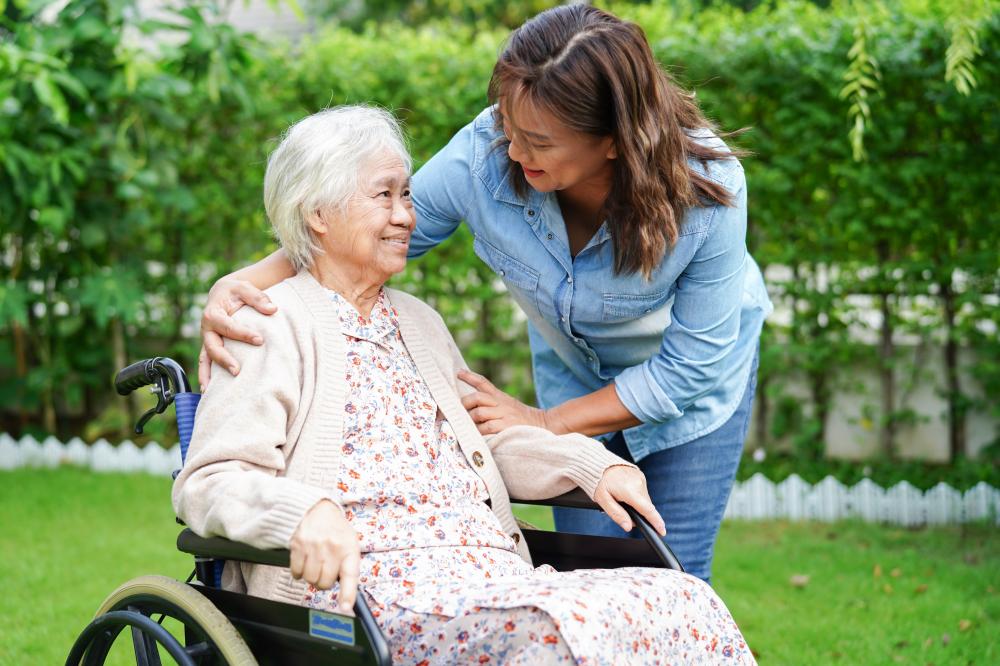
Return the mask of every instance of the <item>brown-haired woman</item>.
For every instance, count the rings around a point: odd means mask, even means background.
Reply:
[[[538,409],[521,404],[478,375],[463,373],[460,378],[479,389],[464,402],[484,435],[518,424],[541,425],[556,433],[577,432],[603,439],[610,450],[638,464],[646,476],[651,497],[667,522],[667,539],[688,571],[708,582],[714,543],[738,465],[754,396],[759,332],[771,306],[759,269],[746,250],[746,188],[742,166],[700,111],[693,96],[680,90],[655,61],[641,28],[599,9],[578,3],[545,11],[515,30],[495,67],[488,91],[492,105],[464,128],[413,177],[412,193],[418,224],[410,242],[409,256],[418,257],[451,235],[463,219],[473,232],[475,253],[495,271],[528,318]],[[220,336],[254,342],[257,333],[234,325],[228,314],[246,302],[266,313],[274,310],[259,290],[294,274],[281,251],[216,283],[203,318],[202,384],[208,380],[208,356],[233,372],[238,371]],[[598,513],[556,510],[558,529],[606,535],[616,531],[612,521]],[[625,513],[612,517],[623,530],[633,529]]]

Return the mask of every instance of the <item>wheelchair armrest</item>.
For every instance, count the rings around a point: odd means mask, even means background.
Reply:
[[[220,537],[203,538],[197,535],[189,529],[185,529],[177,536],[177,546],[180,551],[202,558],[240,561],[249,563],[283,567],[289,567],[289,551],[285,549],[268,550],[258,549],[245,544]]]
[[[631,506],[623,503],[623,507],[627,512],[642,536],[653,548],[662,561],[670,568],[684,572],[683,567],[677,558],[664,540],[655,530],[648,521]],[[582,509],[602,510],[598,504],[589,498],[583,490],[578,487],[568,492],[553,498],[528,500],[511,497],[513,503]]]
[[[542,499],[520,499],[513,497],[510,498],[511,502],[522,504],[586,509],[601,510],[600,506],[586,495],[586,493],[580,488],[576,488],[568,492],[552,498]]]

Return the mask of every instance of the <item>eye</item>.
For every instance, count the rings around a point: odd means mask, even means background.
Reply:
[[[403,198],[409,200],[411,197],[411,191],[410,189],[406,189],[403,193]]]
[[[389,198],[392,196],[391,191],[387,190],[386,190],[379,192],[377,195],[378,197]]]

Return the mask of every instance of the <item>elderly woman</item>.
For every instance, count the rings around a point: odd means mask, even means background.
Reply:
[[[199,535],[221,535],[262,548],[290,548],[291,568],[228,564],[223,586],[286,602],[349,613],[360,583],[398,663],[654,663],[694,661],[753,663],[753,658],[725,606],[705,583],[683,573],[638,568],[564,573],[533,565],[509,506],[508,490],[523,498],[555,496],[578,485],[627,530],[632,527],[618,500],[633,505],[663,533],[663,522],[648,498],[642,473],[591,439],[524,426],[511,428],[485,442],[462,404],[461,395],[472,391],[455,378],[467,366],[440,317],[422,301],[383,286],[388,278],[403,270],[415,221],[409,195],[410,163],[399,128],[390,114],[369,107],[342,107],[315,114],[294,125],[269,160],[264,189],[267,215],[299,274],[267,290],[278,314],[266,317],[247,307],[236,318],[262,332],[264,347],[235,343],[229,347],[242,369],[236,377],[218,371],[202,401],[186,464],[172,492],[176,511]]]

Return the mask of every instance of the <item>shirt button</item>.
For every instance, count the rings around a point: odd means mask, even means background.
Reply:
[[[567,278],[567,282],[571,284],[572,282],[573,284],[573,280],[572,276],[568,276]]]
[[[511,535],[515,543],[515,544],[519,544],[521,539],[520,534],[515,532]]]
[[[593,362],[593,356],[588,355],[587,358],[588,362]]]
[[[472,459],[473,463],[476,467],[483,467],[484,463],[484,459],[482,453],[479,451],[474,451],[472,455]]]
[[[651,313],[651,308],[648,308],[644,310],[644,313],[649,314],[647,313]]]
[[[535,210],[533,209],[529,209],[528,208],[527,213],[529,217],[533,217],[535,214]]]
[[[505,270],[501,270],[500,269],[499,274],[501,277],[505,276]]]
[[[554,238],[554,234],[550,233],[547,234],[547,239],[550,240],[551,240]]]
[[[565,316],[561,316],[560,319],[564,324],[566,322],[566,318]]]

